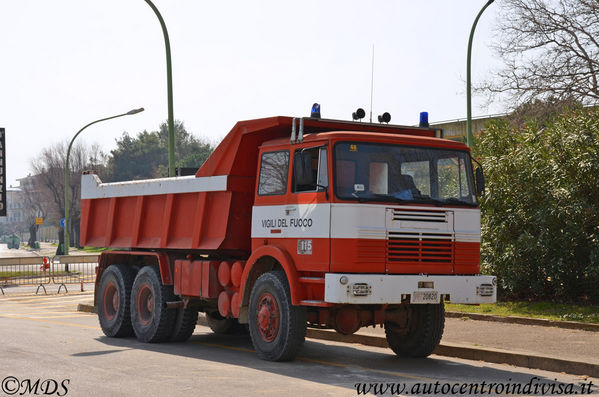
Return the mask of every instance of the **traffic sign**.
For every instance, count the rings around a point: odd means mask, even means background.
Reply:
[[[39,217],[36,217],[35,224],[38,225],[42,225],[43,223],[43,218]]]
[[[62,218],[60,221],[60,225],[63,229],[65,226],[65,218]]]

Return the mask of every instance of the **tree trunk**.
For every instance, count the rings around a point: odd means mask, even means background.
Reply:
[[[30,236],[28,241],[28,245],[32,248],[35,248],[35,243],[37,240],[37,233],[39,225],[33,224],[29,226],[29,230]]]

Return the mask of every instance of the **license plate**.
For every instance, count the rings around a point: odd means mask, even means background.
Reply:
[[[440,301],[440,296],[438,291],[414,291],[411,296],[410,303],[415,304],[438,304]]]

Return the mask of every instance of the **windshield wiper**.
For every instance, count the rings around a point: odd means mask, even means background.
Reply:
[[[412,199],[404,199],[396,197],[392,195],[381,194],[360,192],[353,192],[352,196],[360,202],[377,201],[387,201],[402,204],[408,203],[431,204],[437,206],[441,206],[449,204],[454,204],[475,207],[477,206],[477,204],[465,201],[455,198],[449,198],[441,200],[432,198],[426,195],[416,196]]]
[[[453,204],[469,206],[475,207],[478,205],[477,204],[459,199],[457,198],[455,198],[451,197],[453,198],[448,198],[440,201],[445,204]]]
[[[375,198],[380,199],[387,201],[392,201],[398,203],[406,203],[411,202],[414,200],[408,199],[404,199],[396,197],[392,195],[382,194],[374,194],[375,193],[372,194]]]
[[[400,203],[404,203],[411,202],[414,200],[409,200],[398,198],[394,196],[390,195],[373,193],[369,192],[358,192],[356,191],[350,194],[360,202],[377,201],[386,201]]]

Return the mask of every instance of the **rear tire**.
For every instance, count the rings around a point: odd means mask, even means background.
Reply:
[[[385,331],[387,340],[390,347],[399,357],[426,357],[433,353],[433,352],[439,344],[443,334],[445,318],[444,304],[442,302],[438,304],[414,305],[411,306],[412,316],[409,321],[409,328],[406,334],[400,334],[394,330],[392,323],[385,323]]]
[[[233,318],[224,318],[217,312],[210,313],[206,313],[206,321],[208,325],[214,333],[219,334],[229,335],[238,334],[245,334],[248,332],[246,326],[239,323],[237,319]]]
[[[193,333],[198,319],[198,312],[197,308],[179,308],[176,312],[174,321],[174,325],[170,341],[175,342],[183,342],[189,339]]]
[[[306,311],[305,307],[291,305],[291,296],[289,286],[284,271],[273,271],[261,275],[253,286],[250,298],[249,315],[249,329],[253,345],[260,358],[271,361],[289,361],[295,358],[304,342],[306,333]]]
[[[169,339],[173,331],[176,310],[167,310],[166,303],[175,299],[171,286],[162,285],[158,267],[150,266],[145,266],[138,273],[133,283],[131,294],[131,320],[134,332],[138,340],[151,343],[162,342]]]
[[[121,265],[110,265],[103,273],[100,282],[96,305],[100,325],[104,334],[110,337],[118,337],[133,336],[133,331],[130,314],[130,297],[132,285],[135,277],[135,269],[129,266]]]

